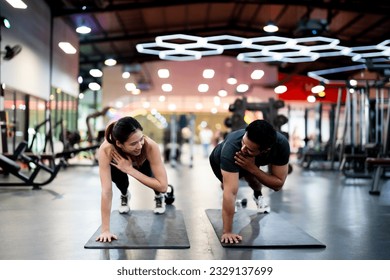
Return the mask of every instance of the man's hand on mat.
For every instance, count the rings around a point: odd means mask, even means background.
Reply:
[[[238,235],[239,234],[229,233],[224,233],[221,238],[221,242],[224,243],[240,243],[238,242],[242,241],[242,236]]]
[[[116,240],[117,240],[117,236],[113,234],[112,234],[109,232],[104,232],[100,234],[96,239],[96,241],[105,242],[110,242],[115,239]]]

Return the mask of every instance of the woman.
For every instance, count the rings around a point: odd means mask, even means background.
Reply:
[[[101,212],[102,222],[101,233],[95,241],[108,242],[118,237],[110,232],[110,215],[112,203],[112,183],[113,181],[121,192],[121,204],[119,210],[120,213],[126,213],[130,211],[128,204],[130,197],[128,190],[129,183],[128,176],[129,175],[148,187],[154,190],[156,203],[155,214],[161,214],[165,213],[164,196],[168,186],[166,170],[163,164],[159,147],[157,143],[143,134],[143,128],[137,120],[131,117],[124,117],[112,123],[106,128],[105,135],[105,139],[99,149],[99,170],[102,189],[101,198]]]

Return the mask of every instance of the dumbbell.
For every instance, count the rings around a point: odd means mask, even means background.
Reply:
[[[175,198],[174,193],[174,189],[172,185],[168,185],[168,189],[166,193],[165,194],[165,203],[169,205],[170,205],[174,202]]]

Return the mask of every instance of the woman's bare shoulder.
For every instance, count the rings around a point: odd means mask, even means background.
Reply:
[[[101,145],[100,145],[99,149],[99,153],[110,154],[113,149],[113,145],[108,142],[105,139]]]

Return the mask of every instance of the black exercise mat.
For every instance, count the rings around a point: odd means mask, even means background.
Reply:
[[[296,226],[292,224],[275,213],[263,214],[258,214],[255,210],[241,209],[235,213],[233,221],[233,232],[241,235],[243,239],[240,243],[234,244],[226,244],[221,242],[221,246],[228,247],[253,248],[324,248],[326,246]],[[222,221],[222,211],[219,209],[207,209],[206,213],[219,239],[222,235],[223,228]]]
[[[171,210],[167,209],[165,213],[161,215],[154,214],[152,210],[134,210],[127,214],[121,214],[117,211],[111,212],[111,232],[117,235],[118,239],[108,243],[96,242],[96,237],[101,233],[101,225],[85,245],[84,248],[89,249],[180,249],[189,248],[190,246],[182,213],[180,210]]]

